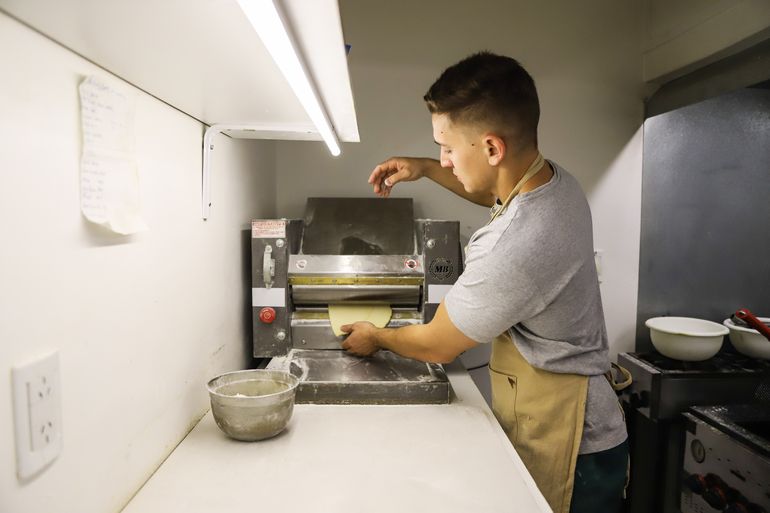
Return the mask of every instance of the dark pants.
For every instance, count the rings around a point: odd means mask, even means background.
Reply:
[[[628,442],[626,441],[613,448],[595,453],[579,455],[576,463],[573,492],[570,513],[615,513],[620,511],[626,479],[628,460]]]

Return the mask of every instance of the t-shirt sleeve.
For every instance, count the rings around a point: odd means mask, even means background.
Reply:
[[[468,248],[468,256],[465,270],[445,297],[445,306],[453,324],[468,337],[479,343],[488,343],[511,327],[540,313],[545,307],[542,295],[536,286],[527,275],[526,271],[513,264],[511,255],[502,248],[494,248],[490,250],[479,245],[473,245]]]

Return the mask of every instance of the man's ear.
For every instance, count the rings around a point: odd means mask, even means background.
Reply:
[[[484,136],[484,144],[489,165],[496,166],[502,162],[507,150],[505,142],[502,138],[494,134],[490,133]]]

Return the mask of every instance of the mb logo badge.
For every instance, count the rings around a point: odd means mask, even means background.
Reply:
[[[436,258],[430,263],[429,270],[430,274],[436,279],[440,281],[443,281],[452,276],[453,268],[452,263],[448,260],[444,258]]]

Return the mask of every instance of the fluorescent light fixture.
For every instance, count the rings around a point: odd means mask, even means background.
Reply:
[[[340,155],[341,150],[328,118],[310,81],[305,68],[293,43],[282,16],[277,7],[274,0],[238,0],[238,3],[287,80],[289,84],[328,147],[333,156]]]

